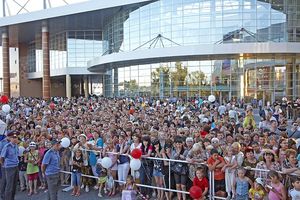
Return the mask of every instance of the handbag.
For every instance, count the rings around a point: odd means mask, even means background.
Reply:
[[[175,163],[171,168],[171,172],[172,170],[175,174],[179,175],[183,175],[187,174],[187,166],[185,164],[181,163]]]

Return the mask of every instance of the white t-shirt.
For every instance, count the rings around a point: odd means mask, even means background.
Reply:
[[[135,147],[135,144],[133,142],[130,147],[130,153],[133,149],[137,148],[140,149],[142,145],[142,143],[139,143],[139,145]]]
[[[291,189],[289,192],[290,197],[291,195],[292,200],[300,200],[300,191],[294,190],[296,189]]]

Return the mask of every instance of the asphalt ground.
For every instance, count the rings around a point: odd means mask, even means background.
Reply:
[[[81,195],[78,197],[71,196],[71,194],[72,190],[68,192],[64,192],[61,190],[67,187],[61,187],[58,194],[58,200],[99,200],[103,199],[115,200],[120,200],[122,196],[118,195],[113,196],[115,197],[110,197],[103,195],[103,197],[101,198],[97,196],[98,194],[98,190],[94,190],[92,187],[88,193],[87,193],[83,190],[81,190]],[[17,191],[17,193],[15,197],[15,200],[48,200],[47,197],[47,193],[39,189],[38,194],[37,194],[30,196],[28,196],[28,192],[26,191],[23,192]]]

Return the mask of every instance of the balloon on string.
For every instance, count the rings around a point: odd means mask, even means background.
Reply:
[[[213,101],[214,103],[216,99],[214,95],[210,95],[208,98],[208,101],[212,103]]]
[[[2,95],[0,99],[0,102],[3,104],[7,104],[9,102],[9,98],[5,95]]]
[[[102,168],[103,167],[107,169],[111,167],[112,166],[112,162],[111,158],[108,157],[104,157],[101,161]]]
[[[20,146],[18,147],[19,151],[19,156],[22,156],[25,150],[26,149],[22,146]]]
[[[198,199],[202,197],[202,189],[198,186],[192,186],[189,191],[190,197],[193,199]]]
[[[131,170],[134,170],[135,171],[140,169],[141,165],[141,161],[138,159],[132,159],[130,162],[130,166]]]
[[[62,138],[61,142],[61,146],[65,148],[69,147],[70,143],[70,139],[66,137],[65,137],[63,138]]]
[[[131,155],[134,159],[140,159],[142,155],[142,153],[141,149],[136,148],[132,150]]]
[[[6,104],[2,106],[2,111],[6,113],[8,113],[9,112],[11,108],[10,109],[10,105]]]
[[[51,101],[50,105],[49,105],[52,110],[55,108],[55,104],[52,102]]]

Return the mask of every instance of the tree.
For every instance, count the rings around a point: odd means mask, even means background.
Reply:
[[[168,66],[165,66],[161,65],[160,67],[155,69],[156,70],[151,73],[151,80],[152,78],[151,85],[151,92],[154,96],[158,96],[159,94],[160,86],[163,88],[169,87],[170,85],[170,70]]]
[[[197,71],[191,72],[190,77],[191,78],[190,82],[190,86],[194,86],[205,85],[202,83],[206,83],[206,76],[203,72],[199,70],[200,71]]]
[[[175,71],[171,73],[172,86],[175,87],[182,86],[186,85],[186,79],[188,72],[187,66],[182,66],[184,65],[180,62],[176,62],[175,65]]]

